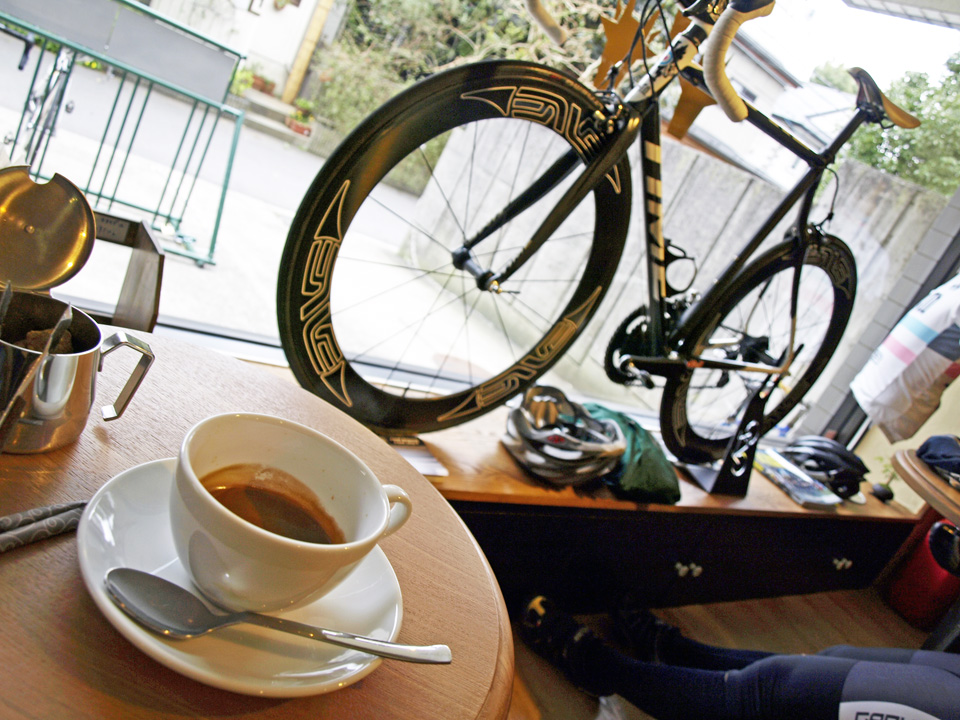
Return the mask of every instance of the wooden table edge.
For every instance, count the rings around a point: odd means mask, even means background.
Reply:
[[[955,490],[928,465],[917,457],[915,450],[896,450],[891,460],[893,467],[905,482],[912,488],[931,506],[944,517],[956,523],[960,523],[960,491]]]
[[[512,628],[508,611],[497,579],[482,549],[464,522],[460,519],[465,531],[476,549],[483,565],[484,570],[496,595],[498,603],[497,615],[500,652],[488,694],[477,716],[478,720],[505,720],[509,716],[515,673],[515,658]]]

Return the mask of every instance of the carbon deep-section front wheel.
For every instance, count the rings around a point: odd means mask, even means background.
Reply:
[[[475,276],[457,267],[455,251],[493,221],[504,208],[565,155],[573,160],[573,171],[511,221],[501,224],[472,250],[472,258],[482,268],[498,274],[510,265],[603,140],[593,115],[601,108],[595,96],[574,80],[554,70],[530,63],[495,61],[450,70],[416,84],[373,113],[330,156],[309,189],[292,224],[282,256],[278,286],[278,320],[283,347],[298,382],[382,434],[407,434],[441,429],[467,421],[505,402],[553,366],[578,336],[608,288],[622,251],[629,218],[630,176],[626,159],[622,159],[568,216],[535,255],[495,289],[481,289]]]
[[[771,249],[745,268],[736,278],[704,328],[688,341],[686,356],[692,359],[717,359],[774,367],[787,356],[791,328],[790,305],[795,263],[795,244],[788,241]],[[786,374],[778,378],[765,404],[762,434],[770,430],[794,408],[819,376],[836,349],[850,316],[856,291],[856,269],[853,254],[841,240],[824,235],[807,249],[800,278],[795,347],[798,351]],[[749,399],[762,384],[765,374],[742,370],[692,368],[666,382],[661,408],[661,427],[664,444],[682,461],[700,463],[723,458]]]

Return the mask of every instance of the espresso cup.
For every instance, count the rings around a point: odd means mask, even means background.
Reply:
[[[413,508],[408,494],[396,485],[382,485],[374,474],[355,454],[319,432],[289,420],[261,414],[233,413],[209,417],[188,430],[180,450],[170,504],[171,527],[177,555],[201,593],[217,605],[234,610],[270,611],[306,605],[334,588],[375,547],[378,541],[402,527]],[[330,542],[317,542],[277,532],[286,525],[270,522],[318,513],[328,515],[341,534]],[[252,497],[257,512],[251,515],[243,505],[229,509],[216,473],[234,476],[225,483],[243,484],[244,473],[251,479],[237,494],[246,506]],[[269,499],[258,505],[260,494]]]

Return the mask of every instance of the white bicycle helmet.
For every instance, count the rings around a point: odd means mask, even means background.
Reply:
[[[626,448],[626,442],[621,428],[614,421],[592,417],[582,405],[572,402],[558,388],[534,385],[526,391],[521,405],[509,413],[502,443],[518,463],[531,475],[556,485],[574,485],[583,483],[609,473],[619,465]]]

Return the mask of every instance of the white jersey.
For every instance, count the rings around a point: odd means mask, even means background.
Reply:
[[[851,389],[858,403],[891,442],[910,438],[937,408],[943,391],[960,372],[960,275],[932,291],[905,315],[884,340],[851,384]]]

